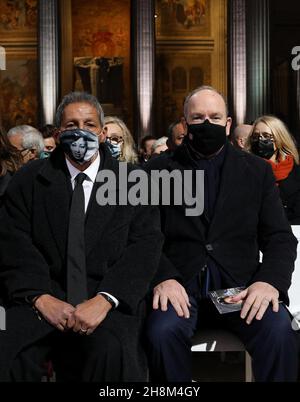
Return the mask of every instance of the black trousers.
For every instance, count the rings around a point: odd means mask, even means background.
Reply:
[[[191,306],[189,319],[179,317],[170,304],[166,313],[159,310],[151,312],[147,322],[146,332],[148,353],[151,379],[158,382],[163,381],[192,381],[192,366],[191,339],[196,329],[202,326],[207,327],[224,328],[232,331],[241,339],[252,358],[255,381],[267,382],[276,381],[296,381],[298,370],[298,333],[292,329],[290,316],[286,308],[281,304],[278,313],[274,313],[269,306],[261,321],[254,319],[250,325],[246,324],[245,320],[241,319],[238,312],[220,315],[210,301],[206,300],[199,301],[196,297],[190,295]]]
[[[45,362],[50,359],[52,360],[56,374],[57,381],[64,382],[68,381],[97,382],[116,382],[121,381],[121,367],[122,355],[120,342],[112,332],[100,326],[90,335],[81,335],[71,332],[62,333],[57,330],[47,336],[34,344],[21,351],[17,356],[12,365],[10,373],[12,381],[39,382],[45,373]]]

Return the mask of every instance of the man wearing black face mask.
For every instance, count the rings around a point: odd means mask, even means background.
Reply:
[[[0,227],[0,277],[6,290],[6,331],[0,331],[0,381],[41,381],[45,359],[51,357],[59,381],[140,381],[146,379],[146,358],[139,342],[141,322],[144,310],[144,298],[158,265],[162,241],[158,208],[149,206],[113,205],[98,205],[96,194],[101,184],[96,179],[99,170],[107,170],[119,181],[119,164],[111,155],[105,144],[98,141],[103,132],[103,111],[96,98],[86,93],[75,92],[66,95],[57,109],[56,126],[60,128],[59,145],[47,159],[34,162],[17,174],[9,186]],[[128,165],[128,173],[134,169],[133,165]]]
[[[191,381],[191,339],[198,325],[208,322],[229,328],[240,337],[253,359],[253,370],[256,381],[295,381],[297,377],[297,338],[291,327],[291,321],[288,312],[278,299],[288,303],[287,291],[289,287],[295,258],[297,242],[286,219],[270,167],[264,161],[246,152],[236,150],[227,140],[232,119],[228,117],[224,98],[212,87],[200,87],[187,96],[184,106],[184,122],[188,133],[183,145],[168,158],[158,158],[146,166],[147,171],[166,169],[170,171],[204,170],[204,211],[201,216],[185,216],[186,206],[172,205],[161,208],[161,217],[165,241],[159,270],[153,282],[152,310],[148,318],[146,330],[151,378],[156,381]],[[232,298],[232,302],[243,303],[242,311],[220,316],[208,300],[208,291],[232,287],[245,287],[244,291]],[[259,264],[259,249],[263,254],[263,262]]]

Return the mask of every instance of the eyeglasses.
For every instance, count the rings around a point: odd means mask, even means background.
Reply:
[[[19,150],[19,151],[22,156],[23,157],[27,155],[30,151],[32,149],[27,149],[26,148]]]
[[[123,143],[123,137],[113,136],[111,137],[106,137],[106,138],[111,144],[115,145],[121,143]]]
[[[258,141],[259,139],[266,140],[272,140],[270,141],[275,142],[275,139],[273,134],[269,133],[253,133],[252,136],[252,141]]]

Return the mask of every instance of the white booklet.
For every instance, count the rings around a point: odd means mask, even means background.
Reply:
[[[233,288],[223,289],[211,291],[208,292],[211,299],[220,314],[223,314],[237,311],[241,310],[243,301],[242,300],[236,303],[232,302],[231,299],[234,295],[235,296],[245,289],[245,287],[237,287]]]

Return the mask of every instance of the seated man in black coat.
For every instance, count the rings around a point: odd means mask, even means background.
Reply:
[[[43,365],[48,356],[53,360],[59,380],[100,381],[138,381],[146,379],[146,360],[139,342],[140,330],[144,309],[144,298],[158,266],[162,242],[158,208],[149,206],[113,205],[102,206],[98,204],[98,191],[101,185],[96,178],[98,172],[105,169],[114,174],[118,182],[119,163],[111,157],[104,144],[99,145],[98,139],[103,130],[103,110],[95,97],[85,93],[71,93],[64,98],[57,111],[56,123],[60,130],[60,144],[48,159],[35,161],[20,170],[13,178],[8,188],[0,228],[0,278],[6,289],[6,331],[0,331],[0,380],[39,381],[43,373]],[[80,153],[74,145],[76,141],[83,144]],[[128,171],[136,169],[128,164]]]
[[[165,241],[159,270],[154,282],[153,309],[148,319],[147,330],[151,376],[154,381],[190,381],[192,377],[191,370],[191,339],[197,327],[207,320],[213,325],[218,324],[232,330],[243,341],[253,360],[254,377],[256,381],[294,381],[297,377],[297,334],[292,330],[290,316],[284,304],[279,304],[280,300],[288,304],[287,292],[290,285],[296,252],[297,242],[287,221],[270,166],[259,158],[233,148],[227,140],[231,123],[223,97],[211,87],[200,87],[187,96],[184,106],[184,121],[188,134],[182,146],[178,147],[173,156],[155,159],[146,166],[148,173],[158,169],[177,170],[182,172],[204,170],[204,212],[199,216],[186,216],[186,207],[177,205],[162,206],[161,211],[162,228],[165,235]],[[233,301],[243,303],[242,311],[220,315],[208,299],[208,291],[231,287],[246,287]],[[259,249],[263,254],[263,262],[259,264]]]

